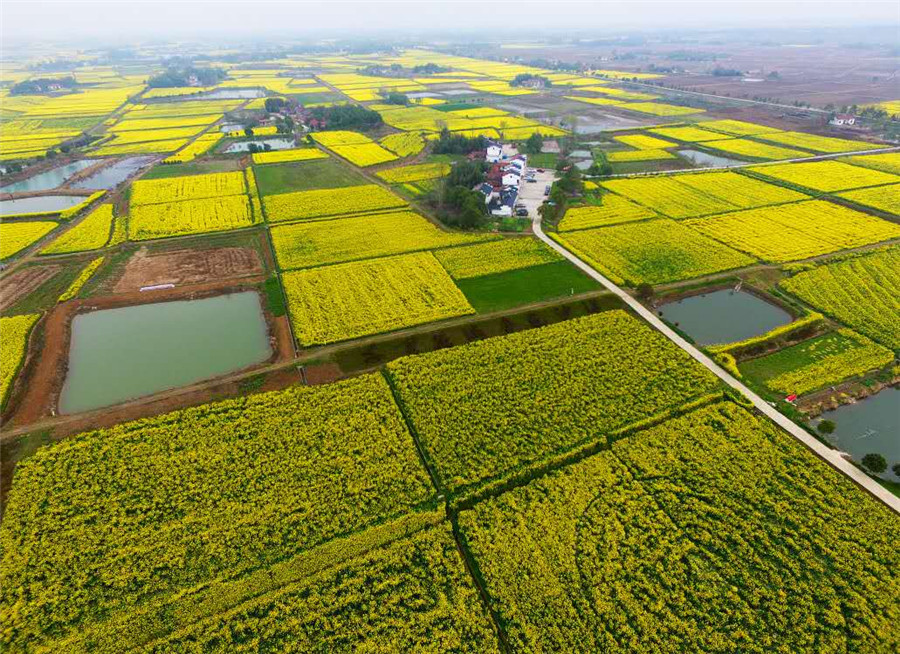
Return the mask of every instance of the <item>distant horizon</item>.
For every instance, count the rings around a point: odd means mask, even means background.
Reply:
[[[356,35],[368,38],[404,33],[421,37],[440,34],[489,35],[493,41],[530,37],[589,37],[589,30],[604,35],[617,32],[696,32],[714,30],[843,30],[867,28],[900,29],[900,3],[878,1],[849,4],[841,2],[749,2],[745,0],[694,1],[640,0],[633,2],[561,2],[551,5],[557,25],[537,10],[541,2],[496,2],[485,4],[472,0],[421,2],[376,1],[292,2],[267,1],[254,3],[187,1],[78,2],[6,0],[1,8],[3,45],[25,42],[70,42],[92,38],[105,40],[97,45],[117,44],[132,38],[151,40],[220,38],[242,40],[262,38],[345,38]],[[578,25],[574,30],[563,26],[567,23]]]

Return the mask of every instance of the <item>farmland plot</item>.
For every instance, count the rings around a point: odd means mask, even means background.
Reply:
[[[455,651],[499,653],[497,638],[464,566],[448,524],[443,524],[388,543],[321,573],[252,600],[230,612],[157,643],[154,651],[189,652],[222,648],[235,653],[259,651],[259,640],[264,639],[268,649],[290,647],[309,652],[360,651]]]
[[[887,365],[895,358],[892,351],[851,330],[842,330],[802,342],[766,356],[753,359],[740,365],[741,372],[758,380],[771,390],[787,394],[793,393],[800,395],[838,383],[846,378],[857,376]]]
[[[777,207],[768,207],[684,221],[686,225],[729,246],[764,260],[776,262],[792,261],[900,237],[900,226],[884,220],[825,201],[813,200]]]
[[[131,210],[128,223],[129,239],[140,240],[228,230],[251,226],[254,222],[248,197],[243,194],[222,197],[134,206]]]
[[[605,227],[568,232],[559,235],[558,240],[598,270],[616,282],[636,286],[644,282],[654,284],[681,280],[755,264],[755,259],[703,236],[672,220],[659,219],[646,221],[631,222]]]
[[[560,232],[570,231],[634,221],[657,217],[652,210],[613,193],[607,193],[601,196],[601,204],[572,207],[567,210],[558,227]]]
[[[608,180],[602,183],[605,188],[646,206],[662,214],[677,219],[735,210],[797,201],[808,198],[803,194],[728,171],[660,177],[651,177]]]
[[[28,247],[42,238],[58,226],[56,222],[44,221],[37,221],[33,222],[6,222],[0,223],[0,259],[5,259]]]
[[[294,331],[301,345],[306,346],[345,340],[475,312],[432,254],[426,252],[387,257],[290,272],[282,276]]]
[[[465,244],[490,239],[490,235],[472,235],[442,231],[424,218],[409,211],[381,214],[370,214],[327,221],[304,222],[275,226],[271,229],[273,243],[281,269],[302,268],[429,249]]]
[[[247,191],[243,171],[228,172],[176,177],[148,180],[137,180],[131,187],[130,204],[135,205],[156,204],[160,203],[245,194]]]
[[[461,512],[460,526],[485,581],[491,604],[506,626],[512,651],[576,651],[745,652],[756,654],[781,651],[803,654],[850,651],[888,651],[900,644],[891,620],[900,596],[900,556],[886,524],[897,524],[897,517],[771,424],[728,402],[705,407],[615,442],[611,452],[603,452]]]
[[[504,480],[522,470],[580,446],[605,443],[615,430],[685,404],[719,389],[716,378],[658,333],[622,311],[611,311],[549,326],[394,361],[387,365],[389,377],[442,485],[455,496]],[[622,397],[641,398],[640,402],[620,402]]]
[[[136,619],[142,638],[160,629],[160,622],[141,623],[143,614],[163,616],[163,624],[172,624],[172,602],[191,601],[182,591],[210,582],[240,585],[241,577],[317,547],[334,537],[350,533],[430,503],[435,495],[383,377],[368,375],[325,386],[299,387],[206,405],[82,435],[38,451],[18,468],[0,532],[4,553],[0,602],[5,650],[41,644],[58,651],[71,651],[60,638],[85,638],[87,652],[92,638],[113,639],[109,651],[121,651],[120,626]]]
[[[307,219],[374,211],[403,207],[407,204],[405,200],[378,185],[371,184],[339,188],[304,191],[265,196],[263,202],[268,220],[272,222]]]
[[[824,192],[831,192],[878,185],[900,183],[900,176],[844,163],[837,161],[830,160],[800,163],[771,165],[752,169],[760,174],[804,187]]]
[[[900,249],[892,248],[854,256],[800,273],[781,282],[779,286],[811,305],[892,349],[900,349]]]

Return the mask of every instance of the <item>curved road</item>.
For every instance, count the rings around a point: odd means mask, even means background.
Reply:
[[[732,388],[736,389],[752,402],[754,406],[822,459],[840,472],[847,476],[894,511],[900,514],[900,499],[841,456],[837,451],[826,446],[775,409],[742,383],[717,365],[702,352],[679,335],[633,297],[545,234],[542,229],[540,217],[533,217],[533,230],[537,237],[595,280],[619,297],[640,316]]]

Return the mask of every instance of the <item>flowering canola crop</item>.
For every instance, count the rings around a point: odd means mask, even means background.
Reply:
[[[305,346],[335,342],[467,314],[475,312],[433,255],[426,252],[379,258],[285,273],[282,278],[294,330],[300,344]]]

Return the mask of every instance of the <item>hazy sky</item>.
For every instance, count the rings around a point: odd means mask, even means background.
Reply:
[[[320,32],[398,30],[420,33],[436,30],[491,29],[502,39],[516,39],[515,28],[565,30],[566,26],[579,29],[755,27],[849,26],[882,24],[897,25],[900,42],[900,0],[833,1],[713,0],[706,1],[636,0],[631,2],[487,0],[440,1],[416,0],[401,2],[328,0],[323,2],[230,0],[119,0],[97,1],[61,0],[1,0],[0,5],[0,34],[7,43],[20,39],[80,39],[94,36],[117,41],[130,38],[203,37],[215,35],[256,36],[298,34],[306,37]]]

